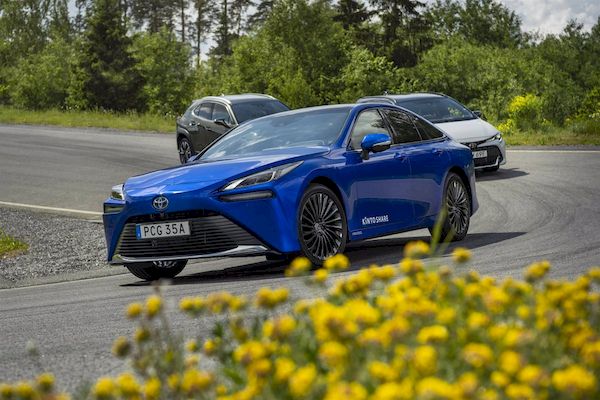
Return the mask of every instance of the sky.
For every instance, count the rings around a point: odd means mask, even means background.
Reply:
[[[595,24],[600,14],[600,0],[496,0],[513,10],[521,17],[523,30],[529,32],[538,32],[542,34],[556,34],[561,32],[570,19],[575,19],[584,24],[585,29],[588,30]],[[75,13],[75,0],[70,0],[70,7],[73,14]],[[431,3],[434,0],[424,0]]]

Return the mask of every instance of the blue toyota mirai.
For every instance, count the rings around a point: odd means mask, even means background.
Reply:
[[[110,198],[105,201],[103,218],[108,250],[108,262],[122,264],[138,278],[149,280],[174,277],[183,270],[188,260],[209,257],[266,255],[268,259],[304,255],[317,266],[327,258],[344,251],[346,243],[425,227],[432,230],[440,213],[444,216],[441,231],[443,237],[460,240],[467,234],[470,218],[478,207],[475,189],[474,163],[470,149],[447,137],[433,125],[410,111],[391,104],[366,103],[360,104],[313,107],[275,114],[244,123],[218,139],[186,164],[129,178],[124,184],[113,187]]]

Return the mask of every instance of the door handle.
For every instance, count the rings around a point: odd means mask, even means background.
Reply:
[[[189,123],[189,126],[196,126],[196,122],[192,121]]]
[[[436,149],[432,150],[433,151],[431,152],[435,155],[439,156],[443,154],[443,150],[441,149]]]

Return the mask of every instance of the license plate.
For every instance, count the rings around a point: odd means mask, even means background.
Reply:
[[[487,156],[487,150],[481,150],[477,151],[473,151],[473,158],[486,158]]]
[[[177,221],[177,222],[142,224],[136,224],[136,233],[137,239],[146,239],[159,238],[183,236],[190,236],[190,230],[189,221]]]

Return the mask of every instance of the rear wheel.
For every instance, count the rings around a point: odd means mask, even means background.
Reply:
[[[185,137],[183,137],[179,140],[178,147],[180,162],[184,165],[195,153],[193,146],[189,139]]]
[[[440,240],[445,241],[449,240],[454,241],[461,241],[467,234],[470,222],[471,212],[471,201],[468,190],[460,177],[454,173],[450,173],[446,180],[444,195],[443,205],[445,212],[445,217],[442,223],[441,235]],[[429,228],[430,231],[433,235],[433,228]]]
[[[125,264],[125,266],[132,274],[141,279],[148,281],[154,281],[162,278],[167,279],[173,278],[179,274],[185,267],[187,263],[187,260],[179,260],[177,261],[162,261],[138,263],[133,263]]]
[[[342,204],[333,191],[322,185],[311,185],[301,199],[298,217],[298,234],[302,252],[314,265],[322,265],[327,258],[344,251],[347,239],[347,225],[345,213]]]

